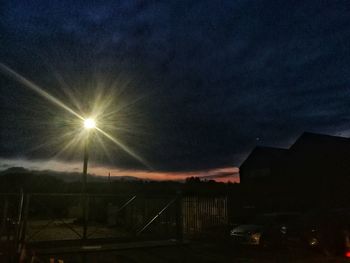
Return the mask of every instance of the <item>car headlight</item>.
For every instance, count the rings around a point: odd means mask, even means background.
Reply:
[[[251,237],[251,240],[255,243],[259,243],[261,237],[261,233],[258,232],[256,233],[251,234],[250,239]]]
[[[283,235],[287,234],[287,226],[281,226],[280,231]]]
[[[313,237],[314,238],[310,238],[309,240],[309,244],[312,248],[313,247],[317,246],[319,242],[318,239]]]

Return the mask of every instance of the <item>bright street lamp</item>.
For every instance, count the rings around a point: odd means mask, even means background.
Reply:
[[[96,127],[96,123],[94,119],[90,118],[88,118],[84,120],[84,128],[87,129],[92,129]]]

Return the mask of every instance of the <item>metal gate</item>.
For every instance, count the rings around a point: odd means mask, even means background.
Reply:
[[[159,196],[115,195],[90,194],[86,195],[78,194],[37,194],[33,193],[25,195],[25,204],[23,210],[23,223],[21,241],[28,243],[32,243],[56,241],[75,241],[82,240],[87,242],[93,240],[116,240],[121,241],[125,240],[156,239],[163,239],[178,238],[180,223],[179,199],[175,196]]]

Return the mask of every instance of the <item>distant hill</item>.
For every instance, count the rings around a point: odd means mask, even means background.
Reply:
[[[12,167],[10,168],[9,168],[5,170],[0,172],[0,174],[7,174],[22,173],[27,173],[32,172],[22,167]]]
[[[12,167],[7,169],[0,172],[0,176],[2,175],[17,174],[21,174],[42,175],[46,175],[55,177],[62,180],[66,182],[73,182],[80,181],[82,177],[82,173],[74,172],[61,172],[50,170],[29,170],[25,168],[21,167]],[[142,180],[136,177],[125,175],[127,176],[113,176],[111,177],[111,181],[142,181]],[[90,174],[88,174],[88,181],[99,182],[104,182],[108,181],[108,176],[101,176]]]

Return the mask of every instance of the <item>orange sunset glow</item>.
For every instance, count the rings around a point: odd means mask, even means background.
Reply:
[[[239,168],[235,167],[223,167],[205,170],[189,171],[183,171],[185,172],[177,171],[176,172],[137,170],[131,170],[121,169],[114,167],[110,167],[94,164],[92,163],[88,170],[89,174],[104,176],[106,176],[110,173],[111,177],[125,176],[129,176],[144,180],[149,180],[162,181],[166,180],[175,181],[182,181],[189,177],[199,177],[204,180],[214,180],[217,182],[224,182],[239,183]],[[39,170],[37,171],[50,170],[60,172],[80,172],[82,169],[82,164],[80,163],[57,161],[59,160],[38,160],[16,159],[0,159],[2,165],[1,170],[11,167],[18,167],[20,166],[29,170]]]

